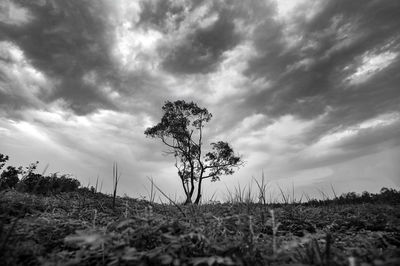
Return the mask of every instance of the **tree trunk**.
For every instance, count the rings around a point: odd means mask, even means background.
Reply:
[[[194,189],[193,188],[187,193],[186,194],[186,200],[184,204],[185,205],[192,204],[192,198]]]
[[[201,170],[198,181],[198,189],[197,196],[195,202],[195,203],[197,206],[200,202],[202,196],[201,191],[201,187],[203,178],[204,170],[205,172],[203,165],[200,160],[200,157],[199,159],[199,163],[201,167]]]
[[[199,194],[198,194],[195,201],[195,204],[198,205],[201,199],[201,196],[203,195]]]
[[[187,198],[184,204],[185,205],[192,204],[192,201],[190,196],[188,195],[187,194]]]
[[[198,184],[198,191],[196,199],[194,203],[197,205],[200,203],[201,197],[202,196],[201,192],[202,178],[200,178]]]
[[[190,168],[191,166],[190,172],[191,170],[190,177],[190,190],[188,191],[187,198],[185,202],[185,205],[193,203],[192,202],[192,197],[195,189],[194,180],[194,166],[192,161],[190,160],[189,159]]]

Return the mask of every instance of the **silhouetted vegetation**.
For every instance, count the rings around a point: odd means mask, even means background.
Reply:
[[[10,158],[6,155],[2,154],[0,154],[0,170],[2,169],[5,164],[9,159]]]
[[[58,194],[62,192],[70,192],[75,191],[80,187],[80,183],[77,179],[66,176],[68,175],[63,175],[59,176],[56,174],[49,176],[44,176],[40,174],[31,173],[25,177],[18,183],[17,190],[23,192],[27,192],[44,195]]]
[[[330,205],[328,204],[337,205],[350,204],[373,203],[379,203],[396,204],[400,203],[400,191],[392,188],[387,188],[383,187],[380,191],[380,193],[370,193],[365,191],[360,194],[353,192],[344,193],[338,197],[331,199],[326,199],[322,200],[312,199],[302,204],[311,206]]]
[[[64,192],[68,192],[77,191],[80,186],[80,182],[78,180],[67,175],[58,175],[57,173],[46,176],[33,172],[36,170],[38,162],[30,164],[25,170],[22,166],[18,167],[10,166],[3,170],[0,176],[0,190],[11,189],[16,189],[17,191],[43,195],[47,196]],[[9,158],[0,153],[0,161],[2,161],[2,168]]]
[[[0,178],[0,190],[6,189],[9,188],[14,188],[17,184],[19,181],[18,175],[20,172],[19,170],[12,166],[9,166],[1,173]]]
[[[156,125],[145,130],[145,135],[154,138],[159,138],[170,150],[166,153],[174,155],[175,159],[175,165],[178,171],[186,197],[185,204],[192,203],[192,198],[195,193],[197,182],[197,195],[194,201],[195,204],[199,204],[202,196],[202,180],[209,179],[214,182],[220,180],[221,175],[229,175],[233,174],[235,169],[244,164],[240,156],[235,155],[233,150],[227,142],[220,141],[211,143],[212,148],[210,152],[204,153],[203,148],[203,129],[213,116],[206,108],[202,108],[193,102],[187,103],[184,101],[180,100],[173,102],[167,101],[162,108],[164,114],[160,122]]]

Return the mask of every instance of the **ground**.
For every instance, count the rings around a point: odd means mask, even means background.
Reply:
[[[235,203],[213,203],[194,206],[149,203],[149,201],[118,197],[116,207],[112,209],[112,197],[84,190],[45,197],[11,190],[0,191],[0,260],[3,265],[253,265],[400,265],[400,202],[381,203],[336,204],[332,203],[303,205],[299,204],[274,205],[239,202]]]

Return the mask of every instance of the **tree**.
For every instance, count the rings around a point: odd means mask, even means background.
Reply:
[[[206,108],[202,108],[193,102],[187,103],[182,100],[173,102],[166,101],[162,109],[164,114],[158,124],[145,130],[145,135],[152,138],[158,138],[170,149],[165,153],[174,155],[175,159],[175,166],[178,170],[178,175],[180,178],[186,197],[185,205],[191,203],[197,186],[197,194],[194,203],[199,204],[201,197],[202,180],[206,179],[211,179],[211,181],[218,181],[222,175],[229,175],[233,174],[235,169],[244,164],[240,156],[235,155],[233,150],[228,143],[221,141],[211,143],[211,150],[203,155],[203,129],[213,116]]]

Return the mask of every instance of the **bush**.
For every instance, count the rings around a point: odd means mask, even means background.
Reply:
[[[6,155],[0,153],[0,169],[2,168],[9,159],[10,158]]]
[[[77,179],[69,177],[66,175],[62,175],[61,177],[57,177],[57,176],[55,173],[52,178],[53,180],[53,185],[52,189],[55,191],[61,192],[65,192],[76,191],[80,185],[80,183]]]
[[[69,192],[76,191],[80,185],[80,183],[77,179],[66,176],[68,175],[57,176],[57,173],[50,176],[44,176],[40,174],[30,173],[22,179],[18,185],[18,190],[24,192],[46,195],[57,194],[63,192]]]
[[[0,190],[2,190],[10,188],[14,188],[19,181],[18,174],[20,173],[20,169],[18,169],[12,166],[8,166],[7,169],[2,172],[0,176]]]

